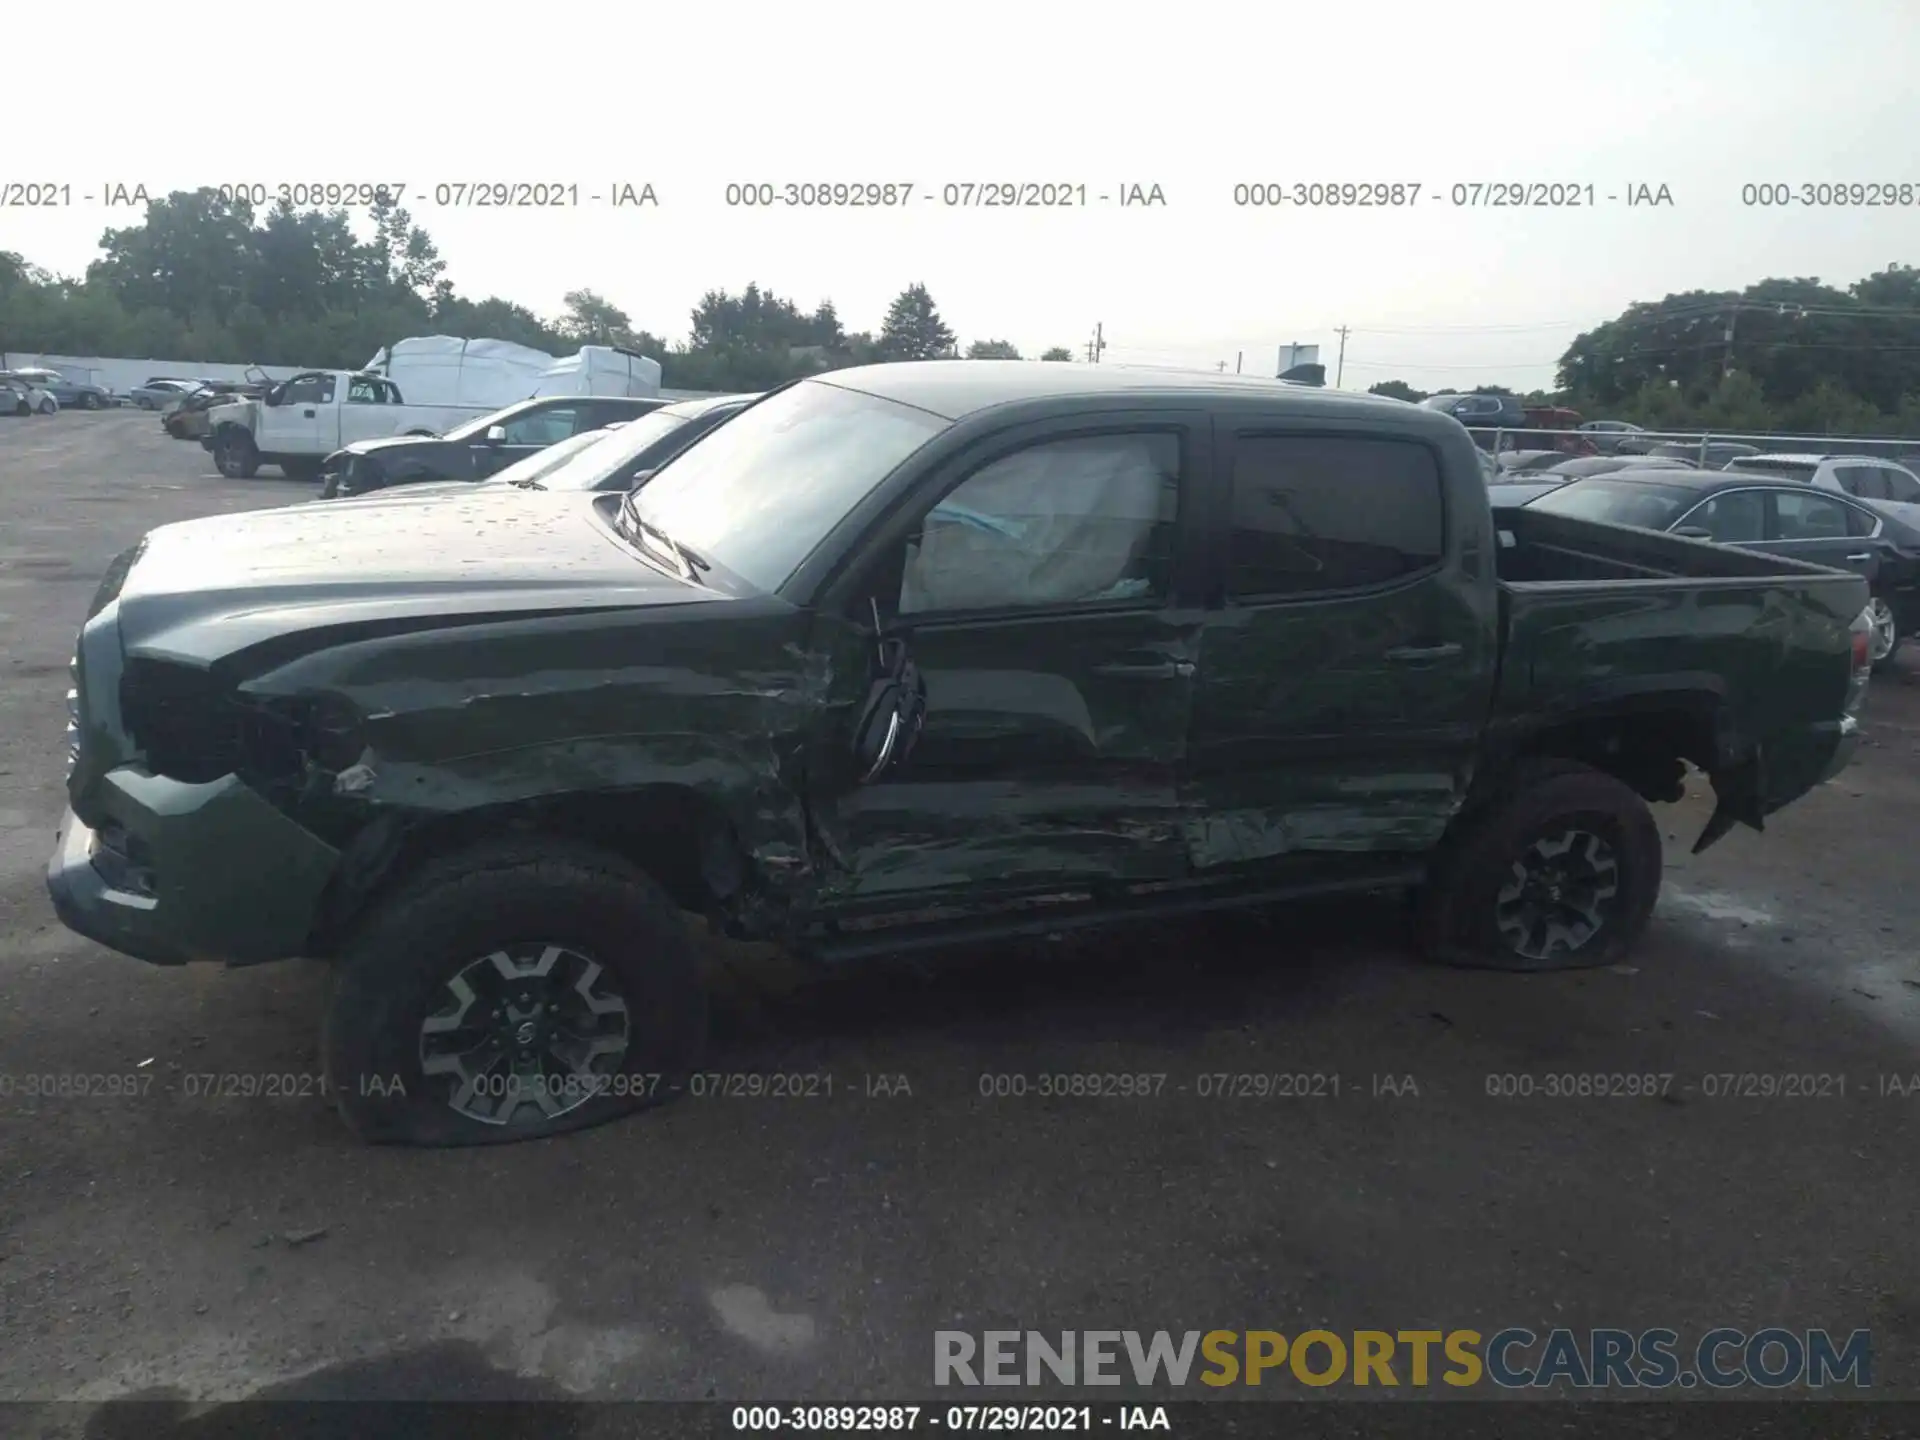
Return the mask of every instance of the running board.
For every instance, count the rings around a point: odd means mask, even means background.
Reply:
[[[1137,917],[1159,918],[1231,909],[1250,909],[1276,903],[1414,887],[1425,881],[1425,867],[1411,866],[1343,879],[1314,879],[1264,888],[1222,890],[1213,886],[1200,893],[1164,890],[1145,895],[1135,893],[1116,900],[1031,908],[1016,915],[1002,914],[967,920],[881,927],[853,934],[829,929],[804,936],[796,947],[809,958],[835,962],[1102,927]]]

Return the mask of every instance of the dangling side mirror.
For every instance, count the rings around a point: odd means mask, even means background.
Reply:
[[[871,783],[891,768],[905,761],[920,736],[926,712],[926,683],[911,659],[909,644],[905,636],[886,637],[881,629],[876,605],[875,610],[876,650],[875,676],[854,731],[853,758],[859,784]]]

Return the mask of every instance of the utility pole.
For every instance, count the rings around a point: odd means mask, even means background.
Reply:
[[[1217,362],[1217,371],[1224,374],[1225,364],[1224,359]]]
[[[1088,358],[1090,363],[1099,363],[1102,353],[1106,347],[1103,337],[1103,322],[1097,322],[1094,336],[1088,343]]]
[[[1344,355],[1349,328],[1343,325],[1336,332],[1340,338],[1340,343],[1337,362],[1335,389],[1341,388],[1344,368]]]
[[[1242,374],[1244,355],[1244,351],[1237,352],[1236,363],[1236,374]]]
[[[1737,302],[1729,309],[1724,335],[1724,347],[1722,377],[1723,381],[1731,375],[1733,366],[1733,348],[1736,324],[1739,307]]]

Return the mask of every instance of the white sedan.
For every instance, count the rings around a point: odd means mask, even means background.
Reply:
[[[48,391],[22,377],[0,374],[0,412],[24,416],[33,414],[48,415],[56,413],[59,408],[58,400]]]

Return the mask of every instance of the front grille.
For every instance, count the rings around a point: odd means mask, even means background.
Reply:
[[[67,715],[65,729],[66,753],[66,774],[70,779],[79,760],[81,739],[78,662],[76,655],[69,660],[70,687],[66,693]]]

